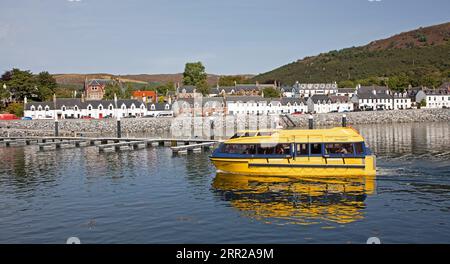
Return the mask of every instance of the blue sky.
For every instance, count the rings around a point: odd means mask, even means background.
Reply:
[[[15,67],[36,72],[46,70],[52,73],[94,73],[103,72],[117,74],[156,73],[169,73],[182,72],[186,61],[203,61],[209,73],[224,74],[248,73],[253,74],[261,73],[304,57],[336,49],[367,44],[371,41],[416,28],[450,21],[450,0],[383,0],[379,1],[357,0],[206,0],[0,0],[0,72]]]

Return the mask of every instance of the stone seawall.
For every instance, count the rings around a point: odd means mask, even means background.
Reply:
[[[411,109],[409,110],[374,111],[356,112],[351,112],[345,113],[347,117],[347,122],[349,125],[362,124],[373,124],[396,123],[427,122],[450,122],[450,109]],[[314,114],[314,126],[340,126],[342,121],[342,117],[344,113],[329,113],[325,114]],[[308,115],[295,115],[290,117],[299,127],[308,127]]]
[[[450,109],[421,109],[419,110],[381,111],[359,112],[352,112],[346,113],[347,117],[347,121],[348,125],[361,124],[405,123],[414,122],[450,122]],[[79,135],[96,137],[97,136],[116,136],[116,119],[90,120],[59,120],[59,130],[61,136],[68,136]],[[122,129],[124,137],[128,135],[147,137],[169,136],[174,118],[146,118],[144,119],[122,119]],[[54,120],[14,120],[12,121],[0,121],[0,136],[51,136],[54,132]],[[340,126],[343,113],[330,113],[326,114],[314,114],[314,127],[335,126]],[[308,115],[295,115],[290,117],[299,127],[306,128],[308,125]],[[234,123],[242,123],[243,119],[239,119]],[[280,121],[280,124],[284,126],[284,122]],[[194,126],[198,127],[198,123]]]

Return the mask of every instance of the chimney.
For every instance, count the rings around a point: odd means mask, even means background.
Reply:
[[[81,102],[82,102],[86,101],[84,99],[84,93],[82,93],[81,96]]]
[[[375,96],[377,93],[378,92],[374,89],[373,88],[372,92]]]
[[[24,104],[26,107],[27,101],[27,96],[25,96],[24,99]]]
[[[115,92],[114,94],[114,100],[115,106],[117,109],[117,96]]]
[[[234,82],[234,86],[236,87],[237,86],[237,82],[235,80]]]

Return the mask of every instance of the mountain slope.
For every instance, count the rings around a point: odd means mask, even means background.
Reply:
[[[413,85],[423,84],[428,85],[434,85],[450,77],[450,22],[439,25],[423,28],[399,34],[389,38],[372,42],[365,46],[348,48],[338,51],[333,51],[312,57],[308,57],[286,65],[266,73],[258,75],[253,79],[262,82],[271,82],[277,80],[286,85],[292,84],[296,81],[305,82],[327,82],[358,81],[362,79],[385,80],[392,78],[403,78]]]

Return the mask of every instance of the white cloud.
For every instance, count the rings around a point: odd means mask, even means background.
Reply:
[[[69,2],[81,2],[83,0],[66,0]]]

